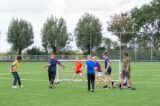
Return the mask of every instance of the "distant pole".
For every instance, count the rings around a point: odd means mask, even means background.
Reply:
[[[122,43],[121,36],[121,31],[120,34],[120,61],[122,61],[122,57],[121,59],[122,55],[122,45],[121,41]]]
[[[151,34],[151,45],[150,43],[151,47],[151,61],[153,61],[153,39]]]
[[[135,61],[137,61],[137,44],[136,40],[137,42],[136,36],[134,40],[135,40],[134,46],[135,56]],[[133,33],[134,35],[135,37],[135,33]]]
[[[92,43],[91,39],[92,41],[91,36],[91,31],[90,34],[90,55],[92,55],[92,46],[91,48],[92,44]]]
[[[89,34],[90,38],[90,55],[92,55],[92,42],[91,33],[91,29],[90,32],[90,36]],[[91,23],[89,23],[89,27],[91,27]]]

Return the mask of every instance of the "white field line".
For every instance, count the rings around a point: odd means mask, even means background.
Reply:
[[[20,80],[27,81],[40,82],[48,82],[48,80],[42,80],[28,79],[22,79]],[[160,84],[160,80],[159,82],[133,82],[133,83],[146,84]],[[0,79],[5,80],[13,80],[13,78],[10,78],[0,77]],[[71,81],[71,79],[64,79],[66,80],[61,80],[64,81]],[[77,82],[82,81],[80,80],[76,80],[78,81],[74,81]]]
[[[22,79],[20,80],[29,81],[34,81],[41,82],[45,82],[49,80],[40,80],[28,79]],[[7,80],[13,80],[13,78],[10,78],[0,77],[0,79]]]
[[[153,76],[153,77],[160,77],[160,74],[157,75],[157,74],[156,75],[133,74],[132,76],[136,77],[137,76],[137,77],[145,77],[145,76],[148,77],[148,76],[150,77]],[[32,75],[32,74],[39,74],[42,73],[41,71],[40,72],[23,72],[23,73],[19,73],[20,75],[23,75],[23,74],[31,74]],[[4,76],[4,75],[11,75],[12,73],[0,73],[0,76]],[[58,73],[64,76],[64,75],[71,75],[75,73]],[[118,76],[118,74],[111,74],[111,76]],[[85,73],[82,74],[86,75]],[[43,72],[43,73],[45,73]]]

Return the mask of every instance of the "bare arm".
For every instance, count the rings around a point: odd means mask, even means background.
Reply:
[[[107,62],[107,65],[106,72],[110,66],[109,62]]]
[[[66,67],[62,64],[58,64],[62,67],[64,68]]]
[[[13,72],[13,65],[11,65],[10,70],[10,72]]]
[[[51,64],[48,64],[41,67],[44,67],[42,68],[49,67],[51,66]]]
[[[130,71],[129,70],[129,62],[127,63],[126,72]]]

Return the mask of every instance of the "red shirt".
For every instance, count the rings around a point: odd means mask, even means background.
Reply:
[[[76,67],[75,68],[76,71],[83,71],[81,70],[82,68],[82,63],[80,61],[76,61],[78,62],[75,62]]]

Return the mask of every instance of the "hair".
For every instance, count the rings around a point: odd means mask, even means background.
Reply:
[[[109,54],[106,52],[107,51],[103,52],[103,55],[107,56]]]
[[[55,53],[53,52],[51,52],[51,55],[55,55]]]
[[[124,52],[124,54],[127,58],[128,56],[128,52]]]
[[[22,60],[22,57],[21,56],[17,56],[17,60]]]
[[[88,60],[89,59],[92,59],[92,56],[91,55],[87,55]]]

